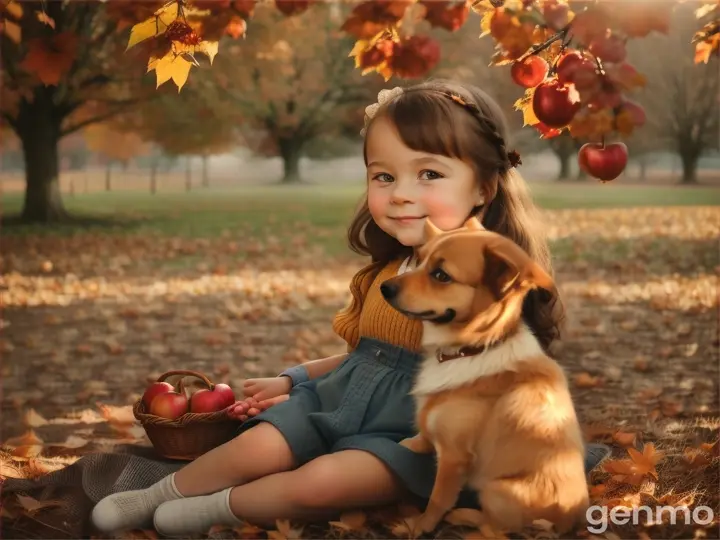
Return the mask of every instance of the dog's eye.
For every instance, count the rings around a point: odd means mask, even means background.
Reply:
[[[452,281],[452,278],[445,272],[442,269],[438,268],[431,272],[430,276],[435,280],[439,282],[446,283]]]

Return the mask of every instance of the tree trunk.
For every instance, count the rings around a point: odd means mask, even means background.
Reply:
[[[566,154],[560,155],[561,154],[556,154],[560,162],[560,171],[558,175],[558,181],[565,181],[570,179],[571,171],[570,159],[570,155]]]
[[[187,155],[186,160],[186,164],[185,187],[185,191],[190,192],[192,188],[192,180],[191,161],[191,157]]]
[[[108,161],[106,164],[105,186],[105,188],[106,192],[110,192],[112,187],[111,182],[111,178],[112,162]]]
[[[558,137],[550,139],[550,146],[560,163],[560,170],[557,179],[559,181],[565,181],[570,179],[571,175],[571,162],[570,160],[573,155],[574,145],[573,141],[567,135],[562,135]]]
[[[157,193],[157,174],[158,164],[157,160],[153,159],[151,163],[150,174],[150,193],[154,195]]]
[[[698,158],[695,153],[686,152],[681,154],[682,166],[682,175],[681,184],[697,184],[697,166]]]
[[[209,156],[203,154],[202,159],[202,186],[206,188],[209,187],[208,167],[209,163]]]
[[[26,178],[25,196],[21,219],[28,222],[45,223],[57,222],[67,219],[68,215],[63,204],[60,189],[58,169],[59,165],[58,146],[60,135],[60,123],[57,119],[52,100],[52,93],[47,91],[47,87],[39,87],[35,90],[32,102],[21,100],[17,121],[18,125],[18,134],[22,144]]]
[[[284,171],[282,182],[286,184],[300,183],[301,179],[299,169],[299,164],[302,153],[302,141],[297,138],[279,139],[278,144],[283,161]]]

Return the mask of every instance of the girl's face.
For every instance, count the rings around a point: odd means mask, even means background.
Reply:
[[[383,116],[375,120],[369,130],[366,148],[367,155],[368,203],[370,213],[378,226],[405,246],[417,248],[425,242],[423,230],[426,217],[442,230],[449,230],[461,227],[474,208],[483,203],[483,198],[472,168],[460,159],[412,150],[404,144],[391,121]]]

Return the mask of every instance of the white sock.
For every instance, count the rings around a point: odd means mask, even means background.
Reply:
[[[215,525],[237,526],[243,522],[234,515],[230,508],[230,495],[232,488],[228,488],[212,495],[189,497],[164,503],[159,506],[154,515],[154,525],[157,532],[163,536],[179,536],[197,533],[205,533]]]
[[[109,532],[142,528],[149,528],[152,524],[153,514],[159,505],[167,501],[178,499],[183,497],[176,488],[174,481],[174,472],[146,489],[121,492],[107,496],[97,503],[92,512],[92,523],[103,532]]]

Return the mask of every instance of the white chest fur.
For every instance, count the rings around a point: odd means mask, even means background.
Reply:
[[[543,351],[538,341],[528,328],[523,325],[516,334],[512,336],[502,343],[478,355],[439,362],[434,353],[430,354],[424,359],[417,379],[411,394],[418,396],[431,394],[460,387],[470,383],[479,378],[508,370],[512,370],[516,362],[532,357],[543,356]],[[434,336],[426,334],[426,343]]]

